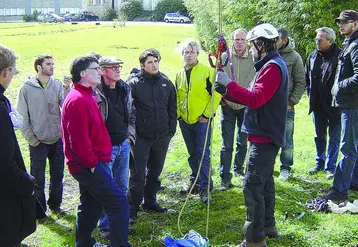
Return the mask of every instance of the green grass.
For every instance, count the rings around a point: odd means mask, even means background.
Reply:
[[[19,57],[17,66],[21,73],[16,76],[6,93],[15,105],[19,87],[27,75],[34,74],[33,60],[36,55],[43,53],[52,53],[55,58],[55,78],[61,78],[68,73],[69,64],[75,56],[95,51],[105,55],[115,55],[125,62],[122,78],[125,79],[132,67],[138,67],[138,54],[146,48],[155,47],[162,53],[161,70],[173,80],[176,72],[182,65],[182,60],[176,43],[186,38],[195,38],[197,34],[192,25],[166,25],[113,27],[109,24],[97,26],[93,23],[81,25],[25,23],[23,24],[0,24],[0,42],[14,49]],[[294,139],[295,143],[294,164],[291,179],[287,182],[276,180],[276,213],[277,226],[281,236],[274,240],[267,240],[269,246],[286,247],[303,247],[310,246],[317,247],[356,246],[358,241],[357,215],[343,214],[312,213],[304,207],[305,200],[313,198],[329,190],[332,182],[326,180],[324,174],[309,176],[306,171],[314,165],[315,155],[313,126],[311,116],[307,115],[308,98],[304,96],[296,108],[295,129]],[[181,237],[177,225],[178,214],[184,203],[185,197],[179,195],[180,188],[188,181],[189,172],[186,149],[179,130],[172,140],[167,157],[165,168],[161,177],[162,181],[168,188],[158,194],[159,201],[171,209],[168,214],[155,214],[139,213],[136,235],[130,237],[130,241],[134,247],[150,246],[155,247],[163,246],[162,238],[168,235],[177,238]],[[233,182],[237,187],[225,192],[214,190],[213,198],[214,202],[210,209],[209,232],[208,237],[212,246],[234,246],[243,240],[242,227],[245,220],[245,210],[240,179],[234,177]],[[77,182],[65,171],[65,193],[62,207],[70,213],[62,218],[54,217],[45,223],[38,224],[38,230],[23,242],[32,246],[51,247],[74,246],[74,225],[79,198]],[[192,228],[205,236],[206,210],[197,196],[192,196],[183,212],[181,219],[181,229],[185,234]],[[214,187],[218,188],[220,181],[218,168],[221,144],[220,127],[220,109],[215,119],[212,152],[212,167]],[[28,147],[21,135],[17,132],[25,162],[29,164]],[[294,218],[301,212],[307,213],[300,221]],[[280,164],[278,157],[275,169],[275,177],[277,177]],[[206,64],[206,54],[202,53],[199,59]],[[351,193],[351,199],[358,198],[358,193]],[[98,230],[93,234],[100,240]],[[284,219],[287,211],[288,218]]]

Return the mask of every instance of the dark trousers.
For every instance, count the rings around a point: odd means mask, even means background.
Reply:
[[[30,171],[31,175],[35,178],[37,184],[36,189],[36,196],[45,212],[47,208],[46,204],[45,189],[45,179],[46,161],[48,157],[49,163],[50,180],[49,191],[49,197],[47,203],[50,209],[55,209],[61,205],[63,192],[64,157],[62,140],[60,138],[58,141],[52,144],[47,144],[41,143],[36,147],[29,145],[30,156],[31,166]]]
[[[129,194],[128,192],[130,206],[137,209],[143,200],[145,205],[150,205],[156,202],[156,195],[161,183],[160,182],[159,177],[162,171],[171,137],[170,133],[156,140],[150,140],[139,137],[137,137],[135,145],[133,148],[135,163],[135,169],[130,169],[129,190]]]
[[[96,241],[91,235],[96,226],[101,214],[103,207],[107,214],[109,221],[110,239],[112,247],[128,247],[132,246],[128,242],[129,209],[127,196],[120,190],[118,186],[104,168],[102,163],[98,163],[93,174],[88,168],[71,175],[79,182],[80,190],[80,202],[78,209],[76,223],[76,247],[86,247],[93,246]]]
[[[221,124],[222,136],[222,146],[220,154],[220,174],[221,180],[226,182],[231,181],[232,175],[230,171],[231,167],[233,150],[234,140],[235,127],[237,126],[236,142],[236,149],[234,159],[234,171],[237,173],[242,173],[247,150],[247,134],[241,131],[244,115],[245,108],[238,110],[234,110],[227,106],[222,106]]]
[[[316,146],[316,166],[319,168],[323,168],[327,171],[335,171],[339,151],[340,139],[341,127],[340,112],[338,109],[334,110],[334,114],[329,115],[322,105],[321,107],[317,107],[318,109],[313,111],[313,119],[315,128],[316,136],[314,139]],[[327,155],[326,157],[327,135],[327,127],[328,129],[329,139],[328,146]]]
[[[199,172],[199,183],[200,191],[206,191],[208,186],[209,180],[210,178],[210,192],[213,188],[213,183],[209,175],[210,163],[210,151],[211,133],[210,124],[207,122],[197,122],[193,124],[188,124],[181,120],[180,119],[179,123],[181,130],[189,155],[188,162],[192,172],[189,179],[193,182],[198,172]],[[205,150],[201,170],[199,171],[199,165],[202,158],[207,130],[209,128]]]
[[[265,238],[264,227],[268,227],[275,226],[274,208],[275,204],[275,190],[273,174],[275,159],[279,149],[278,147],[271,143],[260,144],[256,143],[250,143],[248,164],[243,187],[244,198],[246,207],[246,221],[244,227],[244,233],[245,237],[248,242],[262,242]]]

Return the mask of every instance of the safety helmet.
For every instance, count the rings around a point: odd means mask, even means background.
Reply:
[[[248,32],[246,39],[248,42],[253,41],[259,38],[265,38],[270,40],[271,39],[276,39],[279,35],[277,29],[272,25],[268,23],[264,23],[256,26]]]

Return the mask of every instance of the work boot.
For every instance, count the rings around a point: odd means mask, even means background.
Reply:
[[[180,194],[185,195],[189,193],[191,188],[193,184],[191,181],[186,187],[181,189],[180,192]],[[192,194],[194,195],[199,194],[199,188],[198,184],[196,184],[193,189],[191,193]]]
[[[308,173],[312,175],[318,173],[319,171],[323,171],[324,168],[320,166],[316,166],[318,165],[315,166],[310,169],[309,169]]]
[[[270,227],[264,227],[264,230],[266,237],[273,238],[277,238],[278,236],[278,232],[276,227],[274,226]]]
[[[230,182],[232,181],[221,181],[221,187],[218,189],[221,191],[225,191],[234,187],[234,185]]]
[[[267,247],[267,245],[265,241],[257,242],[248,242],[247,243],[246,238],[242,243],[234,247]]]

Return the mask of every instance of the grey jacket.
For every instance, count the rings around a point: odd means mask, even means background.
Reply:
[[[235,82],[242,86],[242,87],[246,88],[253,79],[255,74],[253,58],[252,57],[252,56],[247,49],[244,54],[241,58],[237,58],[234,47],[231,50],[232,59],[232,63],[234,68],[235,78],[234,77]],[[238,110],[243,108],[246,106],[232,102],[226,99],[224,99],[226,104],[231,108],[235,110]],[[225,72],[230,76],[231,74],[230,69],[230,65],[227,65],[224,69]],[[227,55],[223,54],[223,57]]]
[[[289,105],[292,107],[298,103],[302,96],[305,90],[306,85],[305,78],[305,71],[303,62],[301,56],[294,50],[295,46],[294,40],[289,37],[289,41],[287,45],[284,49],[278,51],[284,60],[288,69],[289,77]]]
[[[20,129],[24,137],[29,144],[32,145],[39,141],[46,144],[53,144],[61,138],[61,116],[60,107],[64,99],[64,95],[62,83],[58,80],[51,77],[45,88],[42,88],[37,80],[35,76],[28,76],[25,80],[19,91],[17,103],[17,111],[23,116],[23,125]]]

